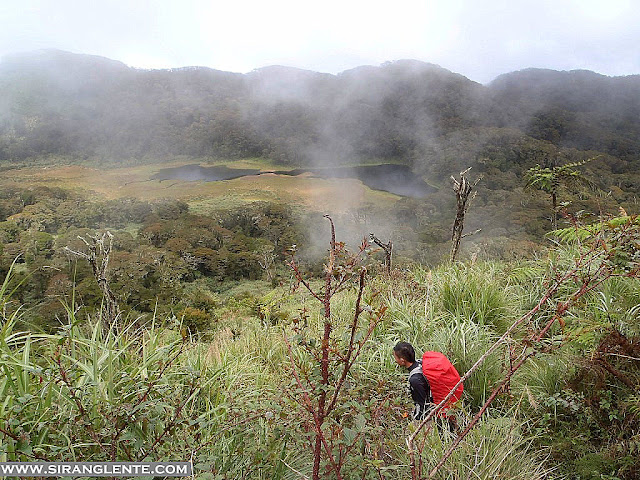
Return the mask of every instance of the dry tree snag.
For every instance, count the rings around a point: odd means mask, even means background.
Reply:
[[[259,255],[258,262],[260,266],[265,272],[268,280],[273,286],[276,279],[276,271],[275,264],[276,256],[273,248],[266,247],[259,251]]]
[[[456,194],[457,200],[457,211],[456,216],[452,230],[452,245],[450,257],[451,262],[454,262],[458,252],[464,226],[464,218],[469,205],[469,198],[474,188],[480,179],[480,176],[475,182],[471,183],[464,177],[472,167],[460,173],[460,181],[456,180],[452,175],[451,178],[454,184],[453,189]],[[477,233],[481,230],[477,230],[471,234]],[[472,200],[475,195],[475,191],[471,198]]]
[[[104,310],[105,330],[113,326],[117,326],[117,321],[120,316],[120,312],[117,300],[109,285],[107,277],[107,271],[113,240],[113,236],[108,230],[102,234],[87,235],[87,239],[78,235],[78,238],[84,242],[88,249],[87,253],[72,250],[66,246],[64,250],[77,257],[84,258],[91,265],[94,276],[104,297]]]
[[[510,366],[503,379],[494,389],[482,407],[466,427],[457,437],[435,466],[429,473],[428,478],[433,478],[465,437],[477,423],[493,401],[508,385],[515,372],[530,358],[540,353],[547,353],[561,347],[572,339],[564,334],[559,342],[545,342],[546,336],[556,322],[564,326],[564,316],[581,298],[600,286],[603,282],[614,276],[632,278],[640,278],[640,252],[635,244],[640,237],[640,225],[635,218],[629,217],[625,224],[603,223],[600,231],[594,234],[589,242],[580,245],[580,253],[571,266],[561,273],[557,272],[548,282],[549,286],[535,307],[515,321],[507,330],[476,362],[461,378],[451,391],[424,419],[407,439],[410,461],[412,480],[422,479],[421,462],[416,460],[415,440],[418,434],[426,427],[425,433],[432,427],[431,420],[439,413],[461,383],[468,379],[475,370],[498,348],[510,339],[513,332],[521,325],[529,323],[531,329],[529,335],[521,341],[519,354],[510,354]],[[532,320],[548,303],[554,305],[555,309],[550,319],[540,327],[534,328]],[[573,291],[560,296],[560,291],[573,284]],[[621,258],[629,259],[625,265],[621,265]]]
[[[349,254],[343,242],[336,242],[334,223],[329,216],[325,215],[331,225],[331,239],[328,260],[324,267],[324,286],[320,289],[315,289],[303,275],[294,257],[289,262],[297,283],[296,288],[301,284],[323,307],[323,327],[321,340],[318,345],[313,338],[307,339],[298,324],[293,325],[297,337],[297,346],[302,348],[314,364],[320,367],[320,378],[310,376],[296,359],[293,342],[285,335],[284,339],[287,349],[293,386],[283,393],[297,403],[300,409],[300,415],[313,433],[310,446],[313,454],[313,465],[312,478],[316,480],[320,478],[321,461],[326,461],[328,470],[338,480],[342,479],[342,469],[363,434],[359,432],[352,438],[347,438],[344,431],[336,420],[335,410],[344,391],[347,378],[351,369],[385,312],[385,307],[372,308],[364,297],[366,269],[361,263],[361,257],[368,245],[364,240],[357,254]],[[340,335],[333,335],[336,324],[331,312],[331,304],[333,296],[355,284],[357,293],[355,307],[343,341],[339,339]],[[368,322],[363,322],[361,317],[364,312],[368,315]]]
[[[370,233],[370,240],[384,250],[385,254],[385,264],[386,272],[389,276],[391,274],[392,266],[392,255],[393,245],[390,239],[387,245],[380,240],[372,233]]]

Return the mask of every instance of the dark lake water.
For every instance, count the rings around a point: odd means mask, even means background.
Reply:
[[[259,174],[261,170],[253,169],[232,169],[225,166],[220,166],[204,167],[194,164],[162,169],[152,176],[151,179],[156,180],[210,181],[215,181],[228,180],[245,176]]]
[[[223,166],[204,167],[194,164],[177,167],[161,169],[150,178],[157,180],[166,180],[173,179],[187,181],[215,181],[228,180],[245,176],[269,173],[281,175],[295,176],[308,173],[315,177],[324,178],[356,178],[372,189],[384,191],[403,196],[421,198],[436,190],[427,184],[408,167],[404,165],[389,164],[349,167],[299,169],[287,171],[277,171],[261,172],[256,169],[234,169]]]

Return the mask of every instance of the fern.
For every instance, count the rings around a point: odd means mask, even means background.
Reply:
[[[640,217],[636,215],[633,216],[625,215],[614,217],[589,225],[573,226],[556,230],[547,234],[547,236],[552,236],[561,242],[568,243],[572,243],[578,241],[585,241],[594,237],[601,232],[608,230],[612,230],[627,225],[640,225]]]
[[[628,410],[632,415],[640,416],[640,393],[635,395],[631,395],[626,398],[625,403]]]

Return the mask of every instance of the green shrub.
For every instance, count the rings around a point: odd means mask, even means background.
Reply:
[[[213,318],[212,314],[198,308],[192,307],[185,307],[179,314],[184,327],[188,328],[191,333],[203,332],[211,328]]]

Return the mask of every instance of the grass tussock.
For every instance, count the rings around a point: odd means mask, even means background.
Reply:
[[[18,329],[21,309],[9,308],[11,271],[0,288],[1,321],[0,338],[0,428],[0,461],[44,459],[52,461],[159,460],[193,459],[200,478],[298,479],[311,476],[313,426],[296,414],[301,407],[291,389],[290,361],[284,335],[294,343],[293,356],[303,375],[318,376],[318,363],[294,341],[293,319],[304,323],[305,339],[320,338],[323,326],[321,313],[310,297],[262,282],[242,283],[212,295],[216,318],[205,335],[190,337],[169,321],[158,319],[144,328],[132,323],[116,332],[103,329],[99,317],[81,317],[75,306],[66,308],[67,320],[59,331],[45,335]],[[348,458],[345,478],[410,478],[404,440],[413,427],[405,414],[412,408],[406,390],[406,372],[396,366],[390,353],[397,340],[411,341],[418,351],[437,350],[446,353],[461,374],[468,370],[516,318],[526,313],[542,290],[539,279],[567,263],[571,253],[568,249],[531,263],[507,264],[493,262],[414,269],[390,279],[375,278],[365,298],[365,305],[385,304],[387,310],[346,379],[337,419],[327,424],[327,435],[355,441]],[[507,389],[434,477],[440,479],[547,479],[567,477],[545,447],[557,426],[589,408],[590,419],[599,418],[597,436],[617,423],[630,426],[640,411],[637,395],[609,378],[592,397],[571,395],[571,413],[561,411],[580,359],[594,352],[603,333],[614,327],[631,338],[637,333],[640,290],[637,280],[613,278],[584,299],[567,318],[566,332],[576,339],[569,347],[540,353],[515,374]],[[466,382],[464,399],[455,411],[462,428],[477,411],[509,368],[509,347],[518,344],[527,333],[527,324],[510,336]],[[336,296],[332,308],[333,335],[336,350],[349,332],[357,292],[348,290]],[[434,467],[453,440],[448,432],[436,428],[421,439],[423,473]],[[611,471],[633,472],[627,464],[606,463]],[[625,446],[637,441],[619,428]],[[323,464],[325,478],[331,478],[331,469]],[[589,443],[591,456],[601,454]]]
[[[445,480],[460,480],[470,478],[488,480],[499,478],[514,480],[541,480],[550,478],[552,471],[545,463],[545,454],[537,449],[533,438],[527,435],[523,424],[509,417],[495,417],[487,419],[466,438],[437,474],[435,478]],[[426,472],[435,466],[433,458],[439,459],[451,442],[451,436],[435,433],[430,434],[424,458]]]

